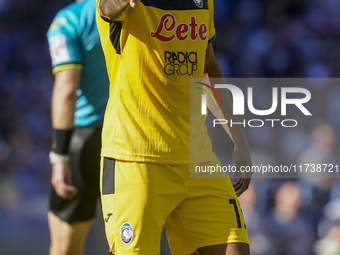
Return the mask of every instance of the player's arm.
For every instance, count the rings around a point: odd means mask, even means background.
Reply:
[[[76,94],[79,84],[82,70],[74,68],[75,69],[68,69],[62,70],[56,73],[52,97],[52,123],[54,130],[54,138],[51,158],[52,170],[52,177],[51,182],[57,194],[64,199],[72,199],[77,193],[77,188],[72,185],[71,178],[71,170],[68,161],[69,160],[68,153],[68,149],[74,127],[73,123],[74,119],[75,105],[77,98],[77,94]]]
[[[230,136],[234,143],[234,151],[233,158],[237,168],[239,170],[241,166],[249,166],[252,164],[248,142],[243,130],[239,125],[235,125],[231,127],[228,122],[228,126],[226,130]],[[221,110],[225,119],[232,120],[237,123],[237,118],[233,115],[231,98],[228,92],[219,94],[223,103],[220,109],[217,107],[212,107],[213,104],[208,102],[208,106],[211,112],[218,118],[221,116]],[[225,79],[215,57],[212,45],[213,44],[209,43],[206,51],[205,64],[205,71],[209,76],[211,78],[216,78]],[[234,175],[236,176],[234,186],[237,195],[240,196],[248,188],[250,181],[251,173],[241,173],[238,175]]]
[[[215,117],[215,118],[220,119],[225,119],[225,117],[221,108],[219,104],[215,104],[212,98],[211,97],[207,97],[207,106],[208,108]],[[222,125],[223,129],[224,129],[231,139],[233,139],[228,125]],[[208,88],[204,88],[207,90],[212,94],[214,93]],[[208,74],[205,74],[205,79],[207,79],[209,78]],[[210,83],[209,81],[205,81],[205,80],[202,82],[206,83]]]
[[[130,8],[135,8],[136,4],[140,2],[140,0],[101,0],[100,4],[102,13],[103,15],[104,13],[105,17],[112,21],[116,21],[123,20],[130,14],[132,9]]]

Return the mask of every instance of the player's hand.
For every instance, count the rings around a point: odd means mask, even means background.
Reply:
[[[241,167],[244,166],[250,166],[252,165],[249,147],[247,143],[240,145],[236,145],[234,149],[233,157],[237,170],[234,177],[234,182],[233,186],[236,193],[238,197],[244,192],[248,189],[251,179],[252,173],[241,172]]]
[[[71,170],[69,164],[65,162],[59,162],[52,165],[52,175],[51,182],[58,196],[59,196],[64,199],[71,200],[77,195],[78,191],[76,187],[72,185],[71,176]]]
[[[139,0],[130,0],[130,6],[133,8],[141,1]]]

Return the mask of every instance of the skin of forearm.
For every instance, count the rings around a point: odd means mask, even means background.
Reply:
[[[77,98],[76,92],[78,87],[79,78],[77,73],[78,69],[75,73],[67,70],[61,72],[56,75],[54,89],[53,87],[52,104],[52,124],[54,129],[69,129],[73,128],[74,124],[74,118],[75,106]]]
[[[101,9],[104,15],[108,17],[111,21],[115,21],[124,20],[130,13],[132,9],[130,5],[130,1],[128,0],[102,0],[101,5]]]
[[[233,115],[232,108],[232,102],[229,93],[227,91],[219,93],[220,97],[221,97],[222,105],[220,109],[223,113],[225,119],[229,120],[233,120],[233,122],[237,122],[238,121],[237,117]],[[230,126],[228,121],[227,127],[223,127],[227,132],[233,141],[235,145],[247,145],[247,139],[244,133],[242,128],[238,125],[234,125],[233,127]],[[218,64],[214,58],[210,63],[210,64],[206,66],[206,70],[205,71],[209,76],[211,78],[217,78],[224,79],[224,78],[223,74]],[[218,108],[212,107],[212,109],[209,108],[215,116],[215,117],[222,116],[218,114],[219,109]],[[208,105],[212,105],[212,103],[208,101]],[[216,112],[218,116],[217,116],[213,113]]]
[[[208,108],[215,117],[215,118],[220,119],[225,119],[225,117],[222,110],[220,106],[215,104],[212,98],[208,96],[207,99],[207,106]],[[223,129],[224,129],[231,139],[233,139],[233,138],[228,125],[222,125]]]

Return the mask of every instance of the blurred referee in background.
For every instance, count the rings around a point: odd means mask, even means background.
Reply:
[[[52,122],[54,130],[54,137],[50,159],[52,167],[51,189],[48,217],[51,238],[50,255],[78,255],[83,253],[83,247],[86,236],[95,216],[96,205],[99,192],[100,150],[101,146],[101,128],[108,95],[109,85],[105,63],[95,20],[95,0],[86,0],[84,1],[77,1],[58,12],[47,33],[53,70],[55,78],[52,100]]]

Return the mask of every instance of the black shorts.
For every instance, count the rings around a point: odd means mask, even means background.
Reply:
[[[65,200],[57,195],[53,187],[51,188],[49,210],[64,221],[69,223],[89,220],[94,218],[96,209],[97,200],[100,194],[99,186],[100,172],[100,160],[101,138],[101,128],[80,128],[74,130],[70,144],[69,150],[71,171],[72,171],[72,184],[78,188],[78,195],[72,200]]]

